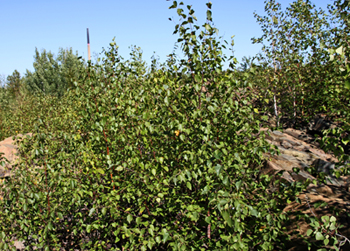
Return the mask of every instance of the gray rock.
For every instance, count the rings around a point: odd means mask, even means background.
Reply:
[[[320,134],[321,134],[323,130],[335,128],[336,126],[335,124],[330,121],[323,118],[324,117],[319,117],[317,118],[316,118],[310,123],[309,128],[310,131],[314,131]]]
[[[282,178],[290,182],[299,181],[297,180],[303,181],[307,179],[313,180],[317,178],[305,171],[309,167],[314,166],[318,172],[324,172],[326,175],[327,185],[343,186],[347,184],[340,178],[338,179],[332,175],[332,173],[338,160],[331,155],[326,153],[321,149],[317,148],[316,144],[312,144],[312,137],[301,131],[293,129],[288,129],[283,132],[277,131],[273,131],[262,129],[265,133],[267,142],[276,146],[281,153],[278,155],[271,155],[269,152],[263,155],[268,158],[265,173],[275,173],[284,170]],[[294,167],[300,169],[298,174],[292,171]]]
[[[313,162],[313,167],[314,165],[318,172],[323,172],[329,175],[331,175],[333,172],[335,168],[335,164],[331,162],[326,161],[321,159],[317,159]]]

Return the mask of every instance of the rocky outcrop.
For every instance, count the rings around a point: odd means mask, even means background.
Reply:
[[[312,136],[301,131],[289,128],[282,132],[278,131],[270,131],[266,129],[264,131],[266,135],[266,140],[271,144],[276,146],[281,154],[273,156],[269,153],[265,154],[268,159],[264,173],[270,173],[283,170],[283,178],[290,182],[309,179],[313,180],[317,179],[305,170],[307,167],[314,167],[319,172],[324,172],[327,176],[327,185],[335,185],[341,187],[345,187],[349,188],[349,184],[350,180],[346,177],[336,178],[331,174],[335,167],[335,165],[338,161],[335,157],[318,148],[318,144]],[[293,172],[293,168],[297,168],[301,171],[297,172],[299,173]]]
[[[273,174],[278,172],[282,172],[281,178],[291,183],[297,181],[304,181],[307,179],[314,180],[317,178],[305,170],[309,167],[314,167],[316,174],[323,172],[326,176],[326,184],[320,184],[318,185],[310,184],[304,192],[299,197],[301,204],[293,202],[286,206],[284,211],[300,211],[311,216],[315,216],[319,218],[324,215],[332,216],[337,212],[337,221],[343,226],[339,229],[340,235],[349,239],[350,235],[350,218],[347,212],[350,210],[350,177],[343,177],[337,178],[331,174],[333,169],[334,170],[338,161],[333,155],[326,153],[318,147],[318,145],[313,136],[301,131],[293,129],[287,129],[282,132],[278,131],[271,131],[267,129],[261,129],[266,135],[266,140],[271,144],[277,147],[280,153],[279,155],[272,155],[269,153],[263,154],[267,159],[263,173]],[[288,228],[290,232],[296,231],[305,236],[309,226],[304,220],[295,219],[295,223]],[[299,240],[294,241],[295,248],[289,250],[304,250],[305,246],[296,244]],[[324,202],[328,204],[319,208],[314,205],[323,203]],[[340,250],[349,250],[350,242]],[[297,168],[300,172],[294,172],[293,168]],[[313,125],[317,126],[317,122]]]

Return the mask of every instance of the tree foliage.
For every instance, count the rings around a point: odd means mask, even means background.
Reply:
[[[36,48],[35,53],[35,61],[33,64],[35,71],[31,72],[27,70],[26,77],[26,83],[29,90],[33,93],[41,93],[45,94],[54,95],[60,97],[66,92],[68,88],[72,88],[74,81],[77,81],[81,72],[84,67],[84,63],[79,59],[78,55],[72,53],[72,49],[66,50],[60,48],[57,58],[49,51],[44,50],[40,53]]]
[[[16,70],[15,70],[12,75],[8,76],[7,79],[7,87],[12,98],[15,98],[19,96],[20,94],[20,89],[22,85],[22,81],[23,81],[21,77],[19,72]]]
[[[213,23],[211,3],[207,3],[206,21],[199,25],[192,6],[174,1],[169,9],[175,9],[180,19],[173,32],[179,36],[176,47],[180,48],[184,58],[178,58],[175,50],[162,65],[155,58],[149,68],[142,58],[142,49],[131,46],[130,59],[124,60],[118,53],[118,47],[113,39],[98,64],[89,63],[87,67],[70,51],[61,50],[57,59],[49,52],[36,53],[33,73],[27,72],[26,83],[34,96],[25,97],[20,110],[6,114],[1,129],[4,135],[13,135],[18,132],[33,132],[33,136],[26,138],[19,144],[20,160],[14,167],[14,176],[4,182],[0,190],[0,248],[10,250],[13,238],[24,241],[27,249],[56,250],[287,250],[290,238],[286,230],[292,216],[304,217],[311,227],[307,234],[313,236],[316,242],[306,238],[306,246],[340,248],[339,235],[329,233],[338,229],[335,217],[310,218],[301,212],[284,212],[285,205],[293,201],[299,201],[297,196],[307,187],[310,181],[290,183],[282,179],[263,174],[264,152],[276,153],[259,132],[263,122],[274,113],[279,122],[288,117],[295,125],[309,119],[314,113],[322,112],[348,121],[348,96],[344,89],[340,66],[334,70],[335,61],[328,61],[332,38],[336,36],[331,29],[323,11],[317,9],[308,1],[295,0],[284,12],[275,0],[268,0],[266,4],[267,17],[256,16],[264,32],[263,36],[254,41],[263,43],[263,54],[257,56],[257,64],[248,58],[240,71],[235,69],[237,59],[222,54],[229,42],[222,39]],[[337,143],[335,138],[324,136],[323,142],[326,149]],[[231,70],[224,70],[222,64],[228,60]],[[338,155],[346,156],[345,152],[337,151]]]

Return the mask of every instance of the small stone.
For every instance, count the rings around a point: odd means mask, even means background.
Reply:
[[[273,134],[278,136],[282,136],[285,135],[281,132],[276,130],[272,132],[274,133]]]
[[[285,141],[284,140],[281,144],[284,148],[288,149],[293,147],[289,142]]]
[[[306,148],[305,147],[301,145],[302,146],[294,146],[293,149],[298,151],[302,151]]]

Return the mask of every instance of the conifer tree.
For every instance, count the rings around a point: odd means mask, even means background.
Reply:
[[[65,49],[61,48],[59,50],[58,56],[56,60],[59,62],[61,69],[60,74],[63,82],[65,86],[65,88],[70,88],[74,86],[73,83],[78,80],[81,73],[81,69],[84,68],[84,63],[79,59],[78,55],[73,53],[72,48],[64,50]]]
[[[16,69],[12,74],[7,77],[7,88],[12,99],[13,98],[17,98],[20,93],[20,89],[22,85],[22,79],[19,72]]]
[[[35,71],[31,72],[27,70],[26,77],[26,83],[30,92],[35,93],[41,93],[61,97],[65,93],[68,88],[72,86],[74,81],[78,80],[79,73],[84,66],[84,63],[80,59],[77,54],[73,54],[72,49],[66,50],[60,48],[57,58],[50,51],[42,50],[41,54],[36,48],[35,55],[35,61],[33,64]]]

